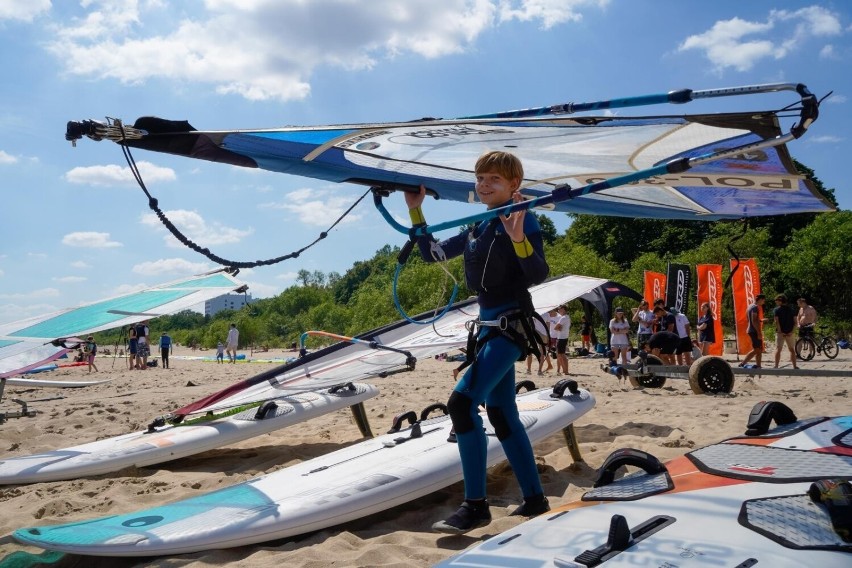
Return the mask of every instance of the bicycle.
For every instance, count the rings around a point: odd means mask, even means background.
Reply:
[[[821,332],[816,332],[812,327],[808,334],[800,336],[795,345],[795,351],[798,358],[804,361],[811,361],[817,353],[823,353],[828,359],[834,359],[839,354],[839,349],[835,339]]]

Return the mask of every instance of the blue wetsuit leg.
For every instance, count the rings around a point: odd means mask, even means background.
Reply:
[[[474,425],[474,430],[456,435],[464,473],[466,499],[480,499],[486,497],[486,465],[487,441],[478,407],[481,402],[502,409],[510,434],[501,442],[525,497],[543,493],[536,467],[532,447],[519,418],[515,397],[515,364],[521,350],[507,338],[501,336],[488,341],[477,355],[476,361],[467,371],[454,389],[472,400],[470,415]]]

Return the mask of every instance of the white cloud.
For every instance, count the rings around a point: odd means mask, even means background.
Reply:
[[[70,266],[77,269],[86,269],[91,268],[91,265],[90,265],[83,261],[75,261],[70,263]]]
[[[819,57],[822,59],[835,59],[838,57],[836,53],[832,44],[827,44],[820,50]]]
[[[795,49],[800,49],[810,38],[840,35],[842,29],[837,15],[825,8],[818,6],[812,6],[794,11],[780,10],[771,10],[765,22],[754,22],[743,20],[737,17],[727,20],[717,21],[711,29],[701,34],[690,36],[679,45],[678,51],[697,50],[702,51],[719,72],[731,67],[738,71],[747,71],[766,58],[782,59]]]
[[[77,276],[65,276],[63,277],[53,277],[52,280],[57,282],[64,283],[77,283],[87,281],[87,277]]]
[[[846,103],[848,99],[845,95],[833,94],[824,101],[828,103],[839,104]]]
[[[540,21],[546,28],[581,17],[578,8],[587,5],[606,5],[606,0],[377,0],[354,2],[335,0],[208,0],[191,15],[173,18],[163,4],[130,1],[90,1],[82,4],[83,14],[58,25],[49,48],[70,74],[137,84],[153,78],[164,78],[180,84],[188,81],[211,84],[220,94],[235,94],[250,100],[299,100],[310,95],[310,78],[317,67],[333,67],[348,70],[370,69],[381,59],[409,53],[430,59],[467,50],[481,33],[494,26],[498,11],[501,21],[513,19]],[[322,30],[319,42],[316,31]]]
[[[55,288],[42,288],[27,292],[19,293],[0,293],[0,300],[27,301],[58,297],[60,294],[59,290]]]
[[[286,272],[275,276],[276,279],[295,282],[296,278],[298,277],[298,273],[296,272]]]
[[[832,135],[819,135],[808,138],[808,141],[812,143],[835,143],[842,142],[844,139],[840,137]]]
[[[129,168],[116,165],[101,165],[99,166],[76,167],[67,172],[64,176],[65,180],[74,184],[96,186],[118,186],[137,187],[137,182]],[[146,183],[167,182],[176,180],[177,176],[171,168],[160,167],[146,161],[138,161],[137,165],[139,172]]]
[[[253,233],[253,229],[242,230],[225,226],[217,222],[208,223],[201,215],[194,211],[180,210],[165,211],[167,218],[171,220],[186,237],[202,246],[208,246],[237,243],[247,236]],[[178,242],[165,228],[154,213],[145,213],[141,219],[142,224],[152,227],[161,232],[165,232],[164,241],[169,247],[180,248],[185,246]]]
[[[5,20],[14,20],[30,22],[39,16],[50,11],[51,7],[51,0],[3,0],[0,4],[0,21]]]
[[[60,308],[52,304],[24,302],[23,304],[12,303],[0,304],[0,323],[7,323],[58,311]]]
[[[68,246],[76,247],[95,248],[111,248],[124,246],[121,242],[111,241],[109,233],[97,232],[75,232],[65,235],[62,240],[62,243]]]
[[[280,287],[269,285],[258,282],[243,279],[243,281],[247,283],[249,287],[249,291],[254,299],[263,298],[267,298],[275,296],[280,292]]]
[[[135,273],[148,276],[167,274],[188,275],[203,273],[211,269],[207,263],[201,262],[191,262],[184,259],[175,258],[144,262],[136,265],[131,269]]]
[[[580,21],[583,17],[581,12],[576,9],[590,5],[604,7],[609,4],[609,0],[529,0],[518,2],[504,0],[499,3],[499,14],[501,22],[515,19],[522,21],[540,20],[543,28],[548,29],[556,25],[571,21]]]
[[[0,150],[0,165],[4,165],[13,164],[18,162],[18,158],[14,156],[9,154],[2,150]]]
[[[299,221],[307,225],[326,228],[339,218],[352,204],[358,198],[351,194],[340,196],[339,190],[333,190],[304,188],[288,192],[286,201],[261,204],[260,208],[281,209],[295,214]],[[361,215],[352,211],[339,224],[351,223],[361,219]]]

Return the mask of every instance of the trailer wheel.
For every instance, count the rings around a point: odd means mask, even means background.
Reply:
[[[666,377],[657,376],[652,374],[640,376],[629,376],[629,381],[633,387],[662,388],[666,382]],[[652,365],[656,366],[665,364],[657,356],[649,354],[646,359],[648,365]],[[634,363],[641,363],[641,359],[637,357],[630,362]]]
[[[689,370],[689,384],[695,394],[706,394],[729,393],[733,390],[734,384],[734,375],[730,366],[723,358],[714,356],[704,356],[694,361]]]

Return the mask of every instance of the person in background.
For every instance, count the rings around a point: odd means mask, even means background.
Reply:
[[[554,327],[557,341],[556,345],[557,361],[557,375],[563,374],[569,375],[569,362],[567,354],[567,345],[570,334],[571,319],[567,312],[567,306],[561,304],[557,310],[558,314],[556,324]]]
[[[767,319],[761,317],[761,312],[762,308],[765,303],[765,295],[761,294],[755,296],[755,302],[748,307],[747,312],[748,321],[747,334],[749,335],[752,345],[752,349],[744,358],[738,367],[744,367],[753,357],[755,360],[754,368],[761,368],[763,349],[764,344],[763,342],[762,323]]]
[[[231,323],[230,326],[226,341],[226,352],[228,355],[230,363],[236,363],[239,334],[235,323]]]
[[[797,303],[799,308],[796,323],[799,330],[799,337],[813,337],[814,329],[815,324],[818,318],[818,314],[814,307],[808,304],[806,298],[798,298]]]
[[[84,353],[86,356],[86,360],[88,364],[88,372],[91,373],[94,367],[95,372],[99,372],[95,364],[95,358],[97,350],[97,345],[92,336],[88,336],[86,341],[84,345]]]
[[[675,333],[677,333],[681,341],[676,351],[677,364],[682,365],[690,365],[692,362],[692,348],[693,350],[691,325],[687,316],[679,311],[675,308],[671,308],[670,312],[673,314],[675,322]]]
[[[651,351],[652,354],[660,358],[664,364],[671,365],[676,365],[675,355],[674,354],[680,342],[680,339],[677,334],[667,331],[658,331],[652,335],[651,340],[647,342],[647,346]]]
[[[774,358],[774,367],[779,368],[781,352],[786,344],[788,349],[793,369],[797,369],[794,331],[796,327],[796,315],[792,307],[788,305],[786,295],[782,294],[778,294],[775,298],[776,306],[774,310],[773,315],[776,331],[776,346]]]
[[[551,312],[556,313],[551,310],[539,314],[544,322],[544,326],[538,319],[533,319],[534,331],[540,335],[543,344],[549,346],[549,324],[551,316]],[[553,369],[553,366],[546,350],[538,357],[538,370],[537,375],[542,376]],[[534,358],[534,354],[530,353],[527,356],[527,374],[530,375],[531,373],[532,362]],[[546,371],[542,370],[545,362],[547,366]]]
[[[170,336],[166,332],[162,332],[159,341],[159,346],[162,360],[163,364],[163,368],[169,369],[169,355],[172,351],[172,341]]]
[[[148,340],[149,336],[149,329],[147,320],[139,323],[135,327],[138,345],[137,358],[137,368],[141,370],[147,370],[147,360],[150,354],[150,345]]]
[[[136,333],[136,325],[130,325],[128,332],[128,355],[129,353],[128,364],[131,370],[139,368],[137,359],[138,355],[138,339]]]
[[[222,342],[221,341],[217,343],[217,347],[216,356],[217,363],[221,364],[223,363],[224,353],[224,346]]]
[[[710,346],[715,343],[715,322],[709,302],[703,302],[700,307],[700,316],[697,323],[698,337],[698,341],[702,356],[709,355]]]
[[[581,315],[581,321],[580,325],[581,327],[580,332],[582,344],[583,348],[590,352],[593,350],[591,335],[592,328],[590,323],[585,315]]]
[[[609,329],[611,334],[610,341],[610,346],[615,355],[616,359],[620,356],[622,365],[628,364],[628,358],[631,348],[628,332],[630,331],[630,324],[626,319],[624,309],[620,307],[615,309],[614,317],[610,320]]]
[[[646,300],[642,300],[637,308],[633,308],[633,314],[632,321],[638,323],[637,342],[640,344],[649,341],[651,336],[654,332],[653,327],[656,318],[653,312],[649,309],[649,305]]]

